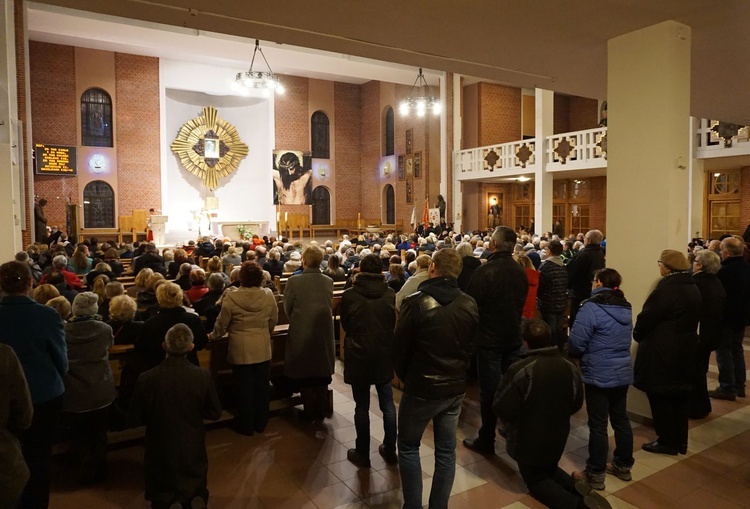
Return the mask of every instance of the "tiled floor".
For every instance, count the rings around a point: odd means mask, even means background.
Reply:
[[[319,426],[298,424],[291,412],[273,417],[265,433],[250,438],[238,435],[222,426],[208,432],[210,508],[308,509],[359,508],[401,508],[400,484],[397,467],[388,467],[376,452],[383,437],[382,423],[375,393],[371,403],[372,465],[371,470],[359,470],[346,460],[346,451],[354,444],[353,403],[350,390],[338,373],[333,382],[335,415]],[[750,507],[750,406],[744,398],[735,402],[713,401],[714,412],[707,419],[691,422],[689,453],[685,456],[668,457],[649,454],[640,450],[641,444],[655,438],[651,428],[634,424],[636,464],[633,469],[633,481],[628,483],[607,476],[605,494],[615,509],[643,508],[717,509]],[[514,463],[505,452],[503,439],[499,439],[496,448],[497,458],[487,459],[464,448],[459,439],[475,436],[479,420],[476,388],[472,388],[465,401],[458,433],[457,466],[450,507],[456,509],[537,508],[544,507],[528,495]],[[79,489],[70,482],[65,458],[56,458],[51,508],[82,509],[125,508],[138,509],[150,507],[143,499],[142,446],[132,446],[109,452],[109,481],[97,488]],[[587,430],[585,409],[571,418],[571,433],[561,465],[565,470],[582,469],[587,458]],[[432,431],[427,429],[421,451],[426,503],[434,467]],[[716,385],[715,363],[709,376],[711,388]]]

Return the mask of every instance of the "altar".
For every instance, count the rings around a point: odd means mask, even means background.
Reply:
[[[215,221],[211,221],[211,230],[212,234],[218,237],[226,237],[235,240],[240,240],[240,235],[237,226],[242,225],[247,227],[255,234],[260,236],[269,235],[270,231],[269,221],[249,219],[250,220],[236,220],[232,221],[228,220]]]

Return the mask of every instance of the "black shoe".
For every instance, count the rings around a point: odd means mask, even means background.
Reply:
[[[398,464],[398,457],[395,448],[393,450],[387,449],[385,445],[381,444],[379,447],[378,451],[381,456],[387,464],[392,465]]]
[[[474,439],[464,439],[463,444],[466,448],[479,453],[483,455],[495,455],[494,444],[490,443],[483,442],[479,437]]]
[[[349,449],[347,452],[347,459],[352,463],[361,468],[370,468],[371,466],[369,456],[364,455],[360,453],[355,449]]]
[[[678,453],[682,455],[686,455],[687,453],[688,448],[687,444],[682,444],[678,449]]]
[[[582,498],[579,504],[579,508],[592,509],[612,509],[610,503],[600,494],[593,490],[593,488],[583,481],[576,481],[575,485],[575,489]]]
[[[746,398],[746,392],[744,388],[740,389],[737,389],[737,392],[736,397]]]
[[[642,450],[652,453],[659,454],[672,455],[674,456],[678,454],[677,450],[661,445],[657,440],[650,443],[646,443],[642,445]]]
[[[735,401],[737,396],[733,393],[727,392],[721,389],[716,389],[708,392],[709,397],[714,399],[730,401]]]

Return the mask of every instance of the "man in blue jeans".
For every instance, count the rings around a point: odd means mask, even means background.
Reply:
[[[499,226],[494,230],[489,246],[492,251],[487,262],[475,270],[467,288],[466,293],[475,299],[478,306],[480,321],[476,332],[477,358],[477,369],[480,387],[480,408],[482,424],[476,439],[463,439],[464,446],[485,455],[494,455],[494,448],[497,419],[492,409],[494,394],[502,375],[518,358],[521,346],[520,327],[523,308],[528,290],[528,281],[524,269],[512,257],[517,238],[516,233],[508,226]]]
[[[348,450],[347,459],[359,467],[370,468],[370,427],[369,414],[371,385],[375,385],[378,395],[379,405],[383,415],[384,439],[379,448],[380,455],[390,464],[397,464],[396,447],[396,413],[392,395],[394,330],[396,318],[395,293],[386,283],[382,271],[382,263],[377,255],[369,254],[360,261],[360,271],[353,280],[352,286],[343,293],[340,309],[341,322],[346,333],[344,379],[346,383],[351,385],[355,405],[355,427],[357,435],[354,448]]]
[[[395,366],[397,374],[404,384],[403,394],[399,408],[398,450],[404,509],[417,509],[422,507],[422,472],[419,452],[422,435],[428,424],[433,421],[435,454],[435,469],[429,501],[430,509],[447,508],[455,474],[456,430],[466,386],[466,374],[473,349],[474,333],[480,319],[476,301],[458,289],[457,278],[462,268],[462,258],[455,249],[445,249],[435,252],[428,270],[428,279],[420,284],[417,292],[407,297],[402,303],[395,333]]]

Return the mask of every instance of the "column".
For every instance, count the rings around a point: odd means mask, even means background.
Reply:
[[[695,148],[696,137],[691,135],[689,138],[690,142],[690,154],[688,170],[689,170],[689,209],[690,213],[688,217],[689,221],[688,230],[689,237],[703,237],[707,239],[709,232],[703,230],[704,204],[704,190],[706,183],[706,178],[704,168],[704,160],[691,157],[695,154],[696,146]],[[690,122],[690,133],[695,133],[700,124],[700,119],[691,117]]]
[[[5,239],[0,245],[0,264],[13,259],[16,252],[22,250],[21,223],[21,209],[24,205],[23,198],[23,169],[20,162],[18,134],[19,130],[17,107],[15,39],[14,1],[5,1],[0,11],[0,82],[5,84],[0,93],[0,238]],[[33,221],[33,217],[28,219]]]
[[[554,92],[537,88],[535,92],[535,126],[536,148],[536,164],[534,176],[534,204],[535,234],[540,234],[546,231],[552,231],[553,178],[552,174],[546,171],[546,160],[545,143],[546,137],[553,135],[554,111]]]
[[[691,28],[673,21],[662,23],[612,39],[608,43],[608,121],[607,216],[607,266],[619,271],[623,278],[623,291],[632,305],[634,321],[648,295],[660,278],[657,261],[663,248],[684,251],[691,234],[688,230],[689,174],[688,170],[690,134],[689,125]],[[651,416],[644,392],[631,390],[628,406],[632,413],[642,416]]]
[[[454,123],[450,127],[453,131],[453,145],[451,148],[453,152],[461,149],[462,131],[462,117],[461,102],[462,94],[461,75],[453,73],[453,78],[451,83],[447,83],[446,86],[452,86],[453,90],[451,107],[453,112],[452,118]],[[453,181],[452,190],[451,204],[453,212],[454,227],[454,231],[459,232],[464,232],[462,188],[463,184],[457,179],[458,174],[454,171],[451,172]]]

